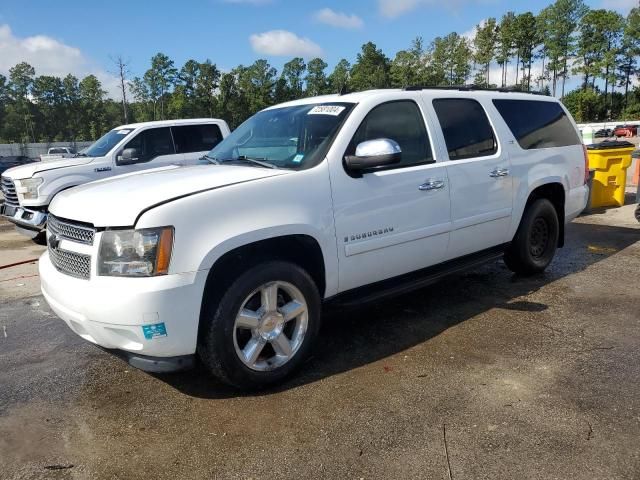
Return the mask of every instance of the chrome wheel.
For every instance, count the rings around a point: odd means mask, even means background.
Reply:
[[[256,289],[245,299],[235,319],[233,337],[236,354],[241,361],[252,370],[261,371],[273,370],[287,363],[296,353],[302,345],[308,325],[308,308],[304,297],[300,290],[288,282],[278,281],[265,284]]]

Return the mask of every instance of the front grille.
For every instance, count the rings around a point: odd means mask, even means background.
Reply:
[[[12,206],[19,207],[19,201],[14,182],[9,178],[3,176],[1,178],[0,187],[2,191],[3,195],[5,199],[5,204]]]
[[[56,235],[60,238],[67,239],[72,241],[89,245],[93,244],[95,229],[87,226],[64,220],[61,220],[50,214],[49,213],[47,220],[47,228],[50,233]]]
[[[52,263],[59,272],[82,279],[90,279],[90,269],[91,257],[87,255],[51,247],[49,243],[49,256]]]

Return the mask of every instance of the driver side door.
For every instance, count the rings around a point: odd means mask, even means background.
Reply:
[[[180,153],[176,153],[170,127],[160,127],[147,129],[140,132],[126,144],[118,153],[116,157],[116,174],[121,174],[163,166],[174,164],[182,164],[184,159],[184,155]],[[123,151],[127,149],[136,149],[136,154],[129,164],[123,157]]]
[[[431,137],[428,132],[422,107],[417,101],[404,99],[386,102],[373,107],[366,115],[353,136],[345,154],[353,155],[358,144],[365,141],[386,138],[396,141],[402,150],[400,163],[366,171],[358,176],[347,170],[342,159],[331,162],[331,179],[339,268],[339,291],[345,291],[417,270],[441,262],[446,253],[450,228],[450,200],[446,166],[434,158]]]

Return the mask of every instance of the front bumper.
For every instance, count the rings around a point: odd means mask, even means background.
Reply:
[[[129,352],[138,358],[159,357],[178,357],[195,354],[202,298],[208,271],[202,271],[146,278],[125,278],[93,276],[88,280],[72,277],[57,271],[50,261],[48,251],[40,257],[39,266],[42,293],[52,309],[74,332],[86,340],[105,348]]]
[[[46,223],[47,213],[36,210],[30,210],[23,207],[10,205],[4,205],[0,206],[0,215],[19,227],[32,231],[37,232],[43,231]]]

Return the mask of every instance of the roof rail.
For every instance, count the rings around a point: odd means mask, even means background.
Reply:
[[[495,88],[472,85],[462,85],[440,86],[429,86],[415,85],[406,87],[402,90],[409,91],[415,91],[428,89],[439,90],[475,91],[493,91],[505,93],[525,93],[537,95],[545,95],[545,93],[533,91],[525,91],[515,87],[501,87]]]

